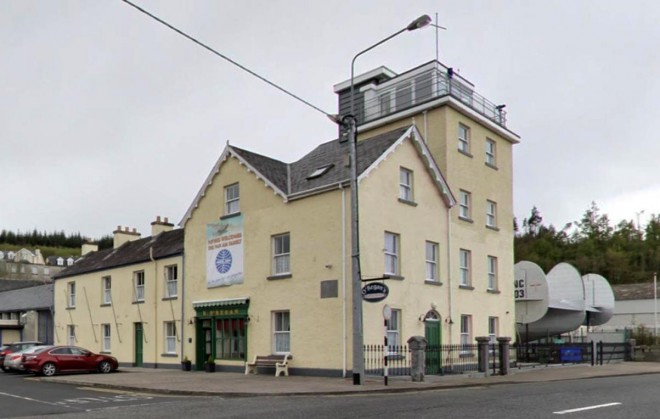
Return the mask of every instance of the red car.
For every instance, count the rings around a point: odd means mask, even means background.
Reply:
[[[101,354],[97,354],[85,349],[73,346],[56,346],[49,349],[33,354],[27,354],[23,356],[22,362],[25,370],[47,376],[51,376],[57,373],[64,372],[83,372],[81,371],[108,373],[117,370],[118,366],[118,361],[114,357]]]

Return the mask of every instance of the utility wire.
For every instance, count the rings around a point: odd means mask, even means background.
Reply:
[[[144,9],[128,0],[122,0],[122,1],[174,31],[193,42],[204,48],[214,54],[236,66],[249,74],[258,78],[269,85],[292,97],[297,100],[328,117],[333,119],[333,116],[316,106],[287,90],[270,81],[264,77],[251,70],[193,37],[187,34],[181,30],[163,20]]]

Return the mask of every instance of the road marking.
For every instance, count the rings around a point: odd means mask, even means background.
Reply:
[[[583,411],[596,409],[600,408],[616,406],[617,405],[621,405],[621,403],[619,402],[612,402],[614,403],[610,403],[599,405],[597,405],[580,408],[566,410],[554,412],[552,413],[561,415],[563,414],[574,413]]]
[[[46,404],[48,405],[55,406],[58,404],[39,400],[27,397],[12,394],[8,393],[0,392],[0,396],[4,396],[16,398],[29,401]]]

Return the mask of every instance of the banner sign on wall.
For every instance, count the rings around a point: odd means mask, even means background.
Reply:
[[[243,216],[239,215],[206,226],[207,248],[207,287],[211,288],[243,283],[244,279],[244,274],[243,270],[244,262],[243,229]]]

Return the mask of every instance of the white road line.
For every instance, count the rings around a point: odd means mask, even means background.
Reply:
[[[621,403],[619,402],[612,402],[614,403],[610,403],[599,405],[597,405],[580,408],[573,409],[554,412],[552,413],[560,415],[584,411],[607,407],[613,407],[611,406],[621,405]]]
[[[41,403],[53,406],[57,406],[58,404],[50,402],[43,401],[22,396],[12,394],[8,393],[0,392],[0,396],[4,396],[16,398],[29,401]]]

